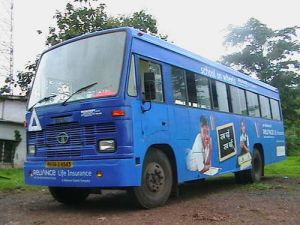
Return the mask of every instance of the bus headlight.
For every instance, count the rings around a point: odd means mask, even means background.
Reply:
[[[35,145],[28,145],[28,154],[31,155],[35,155],[36,151],[36,149]]]
[[[116,150],[116,145],[115,140],[109,139],[105,140],[100,140],[99,143],[99,151],[102,152],[112,152]]]

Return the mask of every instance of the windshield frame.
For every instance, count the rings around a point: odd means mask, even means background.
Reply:
[[[32,90],[36,81],[36,78],[37,72],[39,68],[42,57],[47,53],[53,50],[69,44],[75,42],[90,38],[97,36],[102,35],[119,32],[125,32],[125,40],[123,54],[123,61],[121,67],[120,76],[120,80],[117,93],[115,95],[102,97],[101,98],[97,97],[83,98],[84,99],[73,100],[67,103],[73,103],[85,101],[93,101],[101,99],[114,98],[120,97],[120,93],[122,93],[125,85],[124,82],[126,78],[127,71],[126,66],[128,63],[128,58],[130,54],[129,48],[130,46],[131,35],[130,30],[126,27],[122,27],[124,28],[118,28],[110,29],[102,31],[98,31],[91,33],[84,34],[70,39],[55,45],[44,51],[39,58],[37,65],[37,69],[35,73],[34,79],[30,88],[30,94],[29,94],[26,108],[28,112],[29,110],[29,106],[30,100],[32,96]],[[35,103],[31,104],[32,106],[31,111],[33,108],[46,107],[56,105],[61,105],[61,102],[58,102],[50,104],[42,105],[36,104],[38,105],[34,106]]]

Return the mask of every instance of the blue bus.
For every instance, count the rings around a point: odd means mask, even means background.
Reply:
[[[64,204],[73,204],[83,201],[91,193],[107,188],[126,189],[141,207],[152,208],[165,204],[171,194],[176,194],[178,185],[185,182],[217,176],[228,173],[234,173],[238,182],[258,182],[264,174],[264,166],[285,159],[286,155],[284,130],[278,89],[219,64],[215,63],[153,36],[132,28],[125,27],[86,34],[54,46],[43,53],[40,60],[28,104],[28,111],[26,115],[27,131],[27,159],[24,166],[25,180],[26,184],[47,186],[55,199]]]

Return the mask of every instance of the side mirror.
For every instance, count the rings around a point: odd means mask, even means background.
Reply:
[[[146,100],[144,91],[142,94],[142,102],[141,109],[143,113],[144,113],[151,110],[152,106],[152,104],[150,100]],[[150,103],[149,104],[148,108],[145,107],[146,103]]]

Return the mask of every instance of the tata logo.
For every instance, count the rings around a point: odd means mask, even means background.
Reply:
[[[57,138],[57,142],[61,144],[66,144],[67,143],[69,139],[69,135],[65,132],[62,132],[58,134]]]

